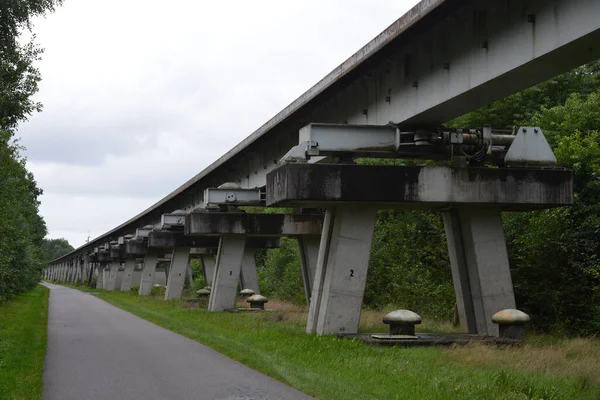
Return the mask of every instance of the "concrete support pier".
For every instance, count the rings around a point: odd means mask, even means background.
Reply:
[[[253,290],[256,295],[260,293],[259,283],[256,264],[254,255],[255,251],[254,250],[246,247],[244,251],[241,267],[241,272],[240,276],[241,284],[242,289],[249,289]]]
[[[129,291],[132,285],[135,266],[135,259],[131,258],[126,260],[125,265],[123,277],[122,276],[120,291]]]
[[[150,295],[152,288],[156,271],[157,261],[157,254],[154,252],[148,252],[145,256],[143,269],[142,271],[140,283],[139,295]]]
[[[235,307],[235,299],[236,297],[241,266],[245,248],[246,238],[240,234],[235,236],[222,236],[220,242],[217,255],[215,273],[209,303],[209,311],[221,311]]]
[[[215,255],[203,255],[202,258],[203,270],[204,274],[205,282],[207,286],[212,286],[214,275],[216,263]]]
[[[98,263],[97,266],[97,272],[96,289],[103,289],[104,287],[104,273],[106,266],[104,263]]]
[[[444,213],[444,222],[448,244],[452,273],[460,321],[462,330],[469,333],[497,336],[499,327],[492,322],[491,316],[503,309],[515,309],[516,307],[500,210],[496,208],[472,208],[460,207]]]
[[[190,251],[190,247],[175,247],[173,250],[169,272],[166,291],[163,299],[167,300],[175,298],[181,298],[185,282],[186,272],[189,260]]]
[[[116,282],[118,271],[120,266],[120,262],[116,260],[114,260],[110,262],[110,267],[108,271],[108,276],[105,282],[105,289],[108,290],[115,290],[116,286]]]
[[[376,207],[362,206],[340,206],[333,208],[327,209],[322,234],[307,324],[307,333],[327,334],[344,333],[358,333],[360,315],[366,281],[371,248],[377,211]]]
[[[321,236],[301,236],[297,238],[298,248],[300,259],[303,281],[305,294],[308,306],[310,303],[316,270]]]

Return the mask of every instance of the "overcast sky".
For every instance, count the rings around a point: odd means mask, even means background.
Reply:
[[[44,104],[44,111],[20,126],[19,135],[27,150],[28,166],[43,190],[41,212],[47,223],[50,238],[64,237],[75,247],[81,246],[89,235],[92,239],[115,227],[159,200],[206,167],[295,99],[416,4],[417,0],[307,0],[296,2],[261,0],[256,1],[144,0],[65,0],[64,6],[44,19],[36,19],[33,31],[45,52],[38,65],[43,77],[36,99]]]

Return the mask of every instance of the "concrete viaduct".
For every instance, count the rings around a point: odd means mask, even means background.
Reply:
[[[462,329],[470,333],[498,335],[490,316],[502,309],[516,308],[501,218],[503,210],[535,210],[572,204],[572,172],[555,167],[556,160],[540,129],[526,126],[512,132],[498,132],[491,127],[450,130],[440,128],[444,122],[600,57],[600,0],[424,0],[225,155],[145,211],[68,254],[49,263],[44,272],[44,279],[61,282],[89,281],[96,275],[99,288],[129,290],[132,284],[140,284],[139,295],[148,295],[155,280],[157,262],[162,261],[169,267],[165,299],[180,298],[190,257],[202,257],[207,280],[212,286],[209,309],[217,312],[234,306],[239,278],[244,286],[259,292],[253,249],[278,247],[280,236],[297,238],[309,311],[307,332],[320,334],[355,333],[358,329],[377,209],[432,209],[443,212],[454,285]],[[357,157],[434,159],[448,162],[436,167],[368,166],[353,163]],[[240,211],[239,206],[283,207],[294,210],[288,214],[251,214]],[[119,269],[123,268],[120,288],[116,286]]]

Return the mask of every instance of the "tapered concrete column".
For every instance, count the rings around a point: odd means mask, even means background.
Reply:
[[[88,270],[86,280],[87,278],[87,283],[90,287],[92,285],[94,273],[94,269],[96,268],[97,264],[97,262],[91,262],[88,258],[87,260]]]
[[[181,298],[185,282],[186,270],[189,261],[190,247],[175,247],[173,250],[169,272],[166,291],[163,299],[167,300],[175,298]]]
[[[96,289],[104,289],[104,284],[105,272],[106,264],[104,263],[98,263],[97,266],[97,274]]]
[[[254,255],[255,251],[254,249],[245,248],[241,266],[241,272],[240,276],[241,284],[242,289],[249,289],[253,290],[256,294],[260,293],[259,283],[256,264]]]
[[[72,266],[72,270],[71,283],[74,285],[78,283],[80,278],[80,263],[79,258],[76,258],[73,262]]]
[[[124,273],[122,278],[120,290],[123,291],[128,291],[131,289],[133,278],[135,266],[135,260],[133,259],[127,259],[125,263]]]
[[[241,235],[237,236],[222,236],[219,244],[213,281],[209,304],[209,311],[222,311],[226,309],[234,308],[243,256],[245,247],[245,237]]]
[[[186,276],[188,280],[190,287],[193,287],[193,279],[194,281],[191,265],[190,267],[189,261],[186,270]]]
[[[118,261],[112,261],[110,264],[110,270],[109,268],[108,278],[105,283],[105,289],[108,290],[115,290],[116,280],[118,272],[120,266],[120,262]]]
[[[321,238],[318,236],[301,236],[297,238],[298,249],[299,253],[304,287],[307,304],[310,305],[310,299],[312,295],[312,289],[314,285],[314,279],[316,271],[318,255]]]
[[[322,234],[312,295],[307,324],[307,332],[320,334],[357,333],[359,327],[360,315],[366,281],[372,241],[377,210],[368,206],[342,206],[331,209],[327,209]]]
[[[205,282],[207,286],[212,286],[216,264],[215,256],[211,255],[203,255],[202,258],[203,270],[204,274]]]
[[[503,309],[515,309],[516,306],[500,210],[491,208],[470,208],[454,209],[443,214],[455,291],[461,327],[465,332],[496,336],[498,332],[498,326],[491,321],[492,315]]]
[[[150,295],[152,288],[154,280],[156,270],[157,262],[157,254],[149,251],[145,256],[143,270],[141,276],[139,295]]]

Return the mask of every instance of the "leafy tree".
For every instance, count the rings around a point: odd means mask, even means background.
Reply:
[[[0,9],[0,183],[3,187],[0,191],[0,268],[0,303],[25,290],[32,288],[39,280],[44,264],[44,255],[41,248],[46,231],[45,223],[39,214],[39,197],[43,192],[37,185],[32,174],[26,170],[22,149],[14,138],[16,126],[34,112],[41,110],[41,105],[31,98],[37,92],[40,75],[34,64],[41,54],[41,50],[34,42],[35,37],[28,43],[22,44],[17,40],[22,31],[30,28],[32,18],[53,11],[55,7],[61,4],[63,0],[4,0]]]
[[[74,250],[73,246],[71,246],[67,240],[63,238],[58,239],[44,239],[41,246],[41,251],[44,258],[45,264],[60,257]]]

